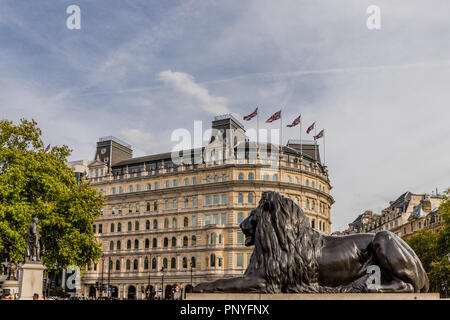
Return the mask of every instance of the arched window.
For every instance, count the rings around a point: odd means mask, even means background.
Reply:
[[[146,187],[147,192],[148,191],[151,190],[151,184],[147,184]]]
[[[135,239],[134,244],[134,248],[137,249],[139,248],[139,243],[138,239]]]
[[[149,265],[149,261],[147,256],[144,260],[144,270],[148,270]]]
[[[315,219],[312,219],[311,224],[311,226],[314,230],[315,228]]]
[[[299,198],[297,197],[294,198],[294,203],[298,205],[299,203]]]
[[[119,239],[116,244],[116,246],[117,250],[121,250],[121,242]]]
[[[189,180],[190,179],[186,178],[184,180],[184,185],[187,186],[189,185]]]
[[[130,193],[133,192],[133,187],[131,184],[129,187],[129,191]]]
[[[309,205],[309,199],[306,199],[306,207],[308,210],[310,206]]]
[[[238,180],[243,180],[244,179],[244,175],[241,171],[238,175]]]
[[[218,243],[221,244],[222,244],[222,234],[219,234],[218,239]]]
[[[263,174],[263,179],[264,181],[268,181],[269,175],[266,173]]]
[[[226,180],[226,174],[222,174],[222,181],[225,182]]]
[[[177,228],[177,220],[178,219],[174,218],[172,220],[172,228]]]
[[[131,240],[127,240],[127,249],[131,249]]]
[[[238,203],[242,204],[243,202],[243,195],[244,194],[240,193],[238,195]]]
[[[215,175],[214,176],[214,182],[218,182],[219,180],[219,178],[217,174]]]
[[[136,258],[133,262],[133,268],[134,270],[138,270],[138,261]]]
[[[299,179],[300,178],[296,177],[295,176],[294,181],[296,184],[299,184]]]
[[[175,269],[176,267],[176,259],[175,258],[171,258],[171,269]]]
[[[196,261],[195,257],[191,257],[191,267],[194,268],[196,267]]]
[[[206,183],[210,183],[210,176],[207,176],[206,179]]]
[[[146,220],[146,230],[149,230],[150,228],[150,221],[148,220]]]
[[[150,241],[147,237],[147,239],[145,239],[145,248],[148,249],[150,245]]]
[[[291,177],[290,176],[286,176],[286,182],[289,183],[291,182]]]
[[[128,258],[126,261],[126,270],[129,271],[130,269],[131,262]]]
[[[189,200],[190,199],[186,198],[184,200],[184,206],[186,209],[189,205]]]
[[[139,223],[137,220],[135,223],[135,231],[138,231],[139,229]]]
[[[112,241],[110,241],[110,248],[108,249],[113,250],[114,250],[114,242]]]
[[[158,209],[157,201],[154,201],[154,210],[157,211]]]
[[[164,247],[168,247],[168,239],[166,236],[164,239]]]
[[[157,238],[153,238],[152,242],[152,246],[153,248],[157,248]]]
[[[210,265],[211,267],[215,267],[216,257],[216,255],[215,254],[211,254],[210,257]]]
[[[188,227],[189,223],[188,218],[186,217],[184,217],[183,221],[183,225],[184,227]]]
[[[185,257],[183,257],[182,262],[182,266],[185,270],[187,267],[187,258]]]
[[[216,244],[216,235],[213,231],[213,233],[211,233],[210,241],[211,240],[210,244]]]
[[[120,271],[120,260],[116,260],[116,271]]]
[[[113,222],[110,226],[110,232],[114,232],[114,225]]]
[[[153,221],[153,229],[157,229],[158,227],[158,222],[155,218]]]
[[[147,202],[146,205],[146,211],[150,211],[150,202]]]
[[[152,261],[152,269],[156,269],[157,267],[157,263],[156,258],[153,258]]]
[[[188,245],[188,238],[189,237],[185,236],[183,238],[183,247],[187,247]]]
[[[253,203],[253,194],[252,193],[248,193],[248,203]]]
[[[196,245],[196,237],[194,234],[191,238],[191,245],[194,246]]]
[[[167,228],[165,229],[169,228],[169,222],[168,218],[165,218],[164,221],[164,228]]]
[[[128,227],[127,225],[128,229],[126,230],[131,231],[132,231],[132,223],[130,222],[128,222]]]
[[[254,175],[251,171],[249,174],[248,172],[248,180],[253,180],[254,179]]]
[[[171,241],[171,245],[172,247],[176,247],[176,238],[174,237],[172,237]]]
[[[277,174],[273,174],[272,179],[274,181],[278,181],[278,175]]]
[[[168,261],[167,258],[164,258],[163,261],[163,267],[167,269],[168,265]]]
[[[117,226],[117,232],[121,232],[121,223],[119,222]]]

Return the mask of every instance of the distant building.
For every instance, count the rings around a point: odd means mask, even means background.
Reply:
[[[106,292],[100,293],[101,283],[111,286],[110,295],[118,298],[143,299],[148,288],[159,296],[161,291],[169,298],[177,287],[190,291],[196,283],[227,277],[242,275],[249,262],[253,248],[244,247],[245,238],[239,225],[257,205],[262,193],[267,190],[278,191],[302,207],[309,219],[310,225],[321,233],[329,234],[331,229],[330,207],[335,202],[330,194],[331,187],[327,167],[320,165],[318,147],[312,142],[303,142],[301,155],[299,141],[291,141],[283,147],[275,161],[279,164],[275,169],[271,164],[273,160],[260,159],[256,144],[246,139],[244,127],[232,115],[216,116],[211,126],[219,133],[212,137],[208,146],[194,150],[186,160],[201,160],[177,164],[173,162],[170,152],[133,158],[131,146],[113,137],[102,138],[98,143],[94,161],[89,162],[86,179],[105,197],[104,207],[94,226],[95,234],[101,244],[104,258],[85,271],[81,291],[86,296],[105,296]],[[231,129],[231,136],[218,139],[227,129]],[[280,146],[268,145],[269,151],[278,150]],[[238,157],[239,150],[244,150],[242,157]],[[83,172],[84,167],[80,164],[79,169]]]
[[[382,211],[381,214],[375,214],[371,211],[366,211],[357,217],[353,222],[349,224],[349,228],[343,231],[334,232],[333,235],[340,235],[358,233],[373,233],[383,230],[388,230],[402,237],[406,237],[410,236],[421,229],[429,229],[436,233],[443,227],[443,221],[439,209],[442,200],[442,196],[438,194],[434,195],[422,194],[414,194],[410,192],[406,192],[399,197],[395,201],[391,201],[389,206]]]

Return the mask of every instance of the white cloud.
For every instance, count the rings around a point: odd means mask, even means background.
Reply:
[[[127,141],[132,144],[134,153],[133,155],[134,157],[138,156],[142,156],[157,153],[156,150],[160,149],[161,145],[155,135],[149,132],[143,132],[137,129],[124,129],[119,132],[126,137]]]
[[[172,86],[175,89],[189,97],[193,98],[203,110],[213,115],[225,114],[230,112],[227,106],[228,99],[223,97],[215,97],[210,94],[207,89],[195,82],[194,77],[186,73],[180,72],[174,72],[170,70],[165,70],[158,74],[160,80],[167,84]]]

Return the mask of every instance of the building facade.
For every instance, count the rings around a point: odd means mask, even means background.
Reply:
[[[211,142],[207,147],[190,150],[183,163],[175,164],[172,153],[167,153],[133,158],[131,146],[112,137],[102,138],[97,144],[95,160],[89,163],[87,179],[106,199],[100,216],[94,226],[94,231],[102,247],[103,255],[102,259],[85,271],[80,293],[89,296],[107,295],[121,299],[143,299],[149,292],[152,297],[172,298],[175,287],[190,291],[195,284],[220,278],[243,275],[253,250],[244,246],[245,239],[239,225],[257,205],[262,193],[267,190],[277,191],[293,200],[306,212],[312,227],[325,234],[329,234],[331,229],[330,208],[334,201],[330,193],[331,187],[326,167],[320,164],[317,146],[312,143],[302,143],[302,155],[299,151],[299,141],[291,141],[278,152],[275,160],[261,157],[259,146],[246,140],[244,127],[231,115],[215,117],[212,125],[220,134],[231,128],[230,136],[219,139],[212,137]],[[112,290],[102,293],[102,284]],[[269,154],[274,153],[274,145],[269,145]],[[243,150],[243,157],[239,156],[239,150]]]
[[[404,238],[411,236],[421,229],[428,229],[437,232],[443,227],[443,220],[440,213],[439,208],[442,201],[442,196],[437,193],[432,195],[424,194],[414,194],[410,192],[406,192],[395,200],[390,202],[389,206],[382,211],[381,214],[375,214],[371,211],[366,211],[357,217],[353,222],[349,224],[349,228],[343,231],[332,233],[335,235],[341,235],[357,233],[374,233],[383,230],[388,230]]]

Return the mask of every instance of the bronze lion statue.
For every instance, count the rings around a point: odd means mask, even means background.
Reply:
[[[398,236],[388,231],[342,236],[326,236],[311,228],[307,217],[301,208],[290,199],[275,192],[264,192],[258,205],[240,225],[246,237],[245,245],[254,247],[250,262],[243,276],[200,283],[193,290],[198,293],[209,292],[307,293],[334,292],[427,292],[429,287],[428,277],[419,259],[412,249]],[[378,282],[371,272],[373,268],[378,269]]]

